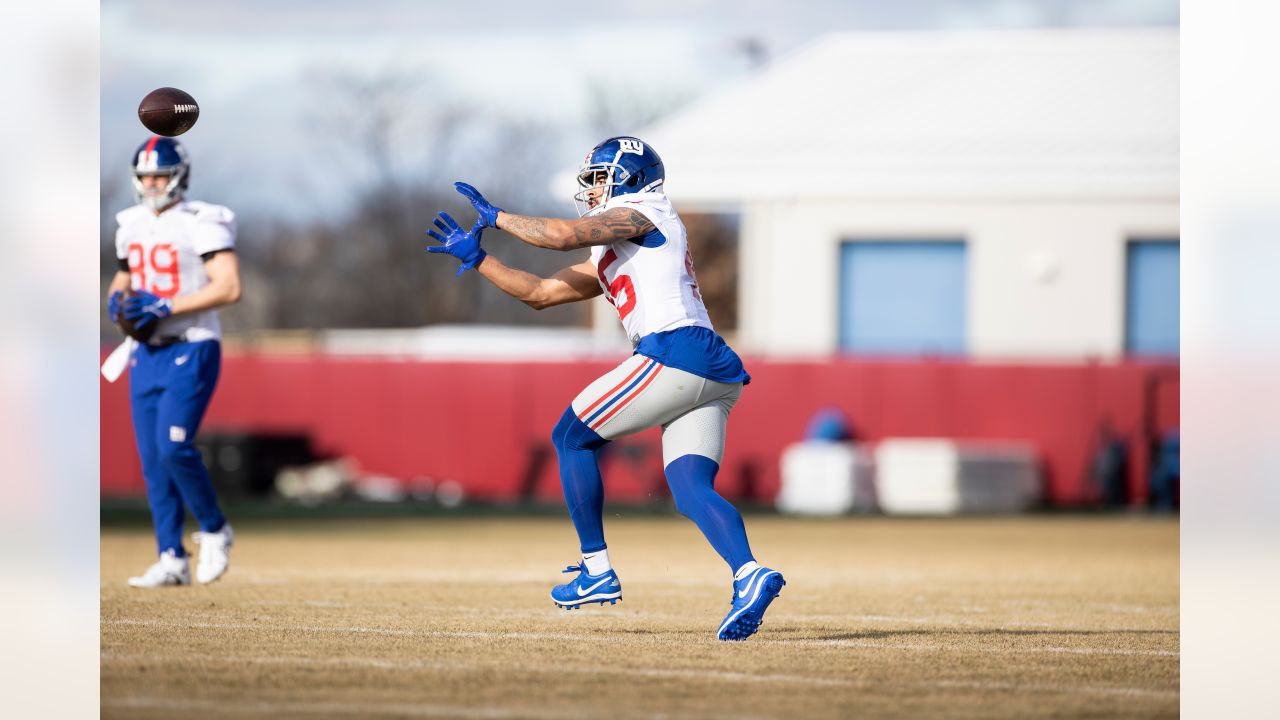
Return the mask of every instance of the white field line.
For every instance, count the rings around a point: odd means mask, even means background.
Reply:
[[[102,625],[158,627],[177,629],[258,630],[285,632],[356,634],[434,638],[514,640],[549,640],[569,642],[648,644],[656,638],[652,635],[634,636],[599,633],[585,634],[507,631],[502,632],[469,630],[452,631],[354,626],[287,625],[267,623],[178,623],[157,620],[127,619],[103,619]],[[1008,653],[1035,654],[1041,653],[1122,656],[1158,656],[1179,657],[1181,652],[1173,650],[1152,650],[1080,647],[1042,647],[1020,648],[998,647],[959,647],[913,643],[886,642],[874,639],[843,638],[839,639],[779,639],[759,638],[751,641],[753,644],[837,647],[935,652],[950,651],[970,653],[1004,654]]]
[[[1084,603],[1083,606],[1092,609],[1109,612],[1136,613],[1143,613],[1163,611],[1178,611],[1179,606],[1175,604],[1155,606],[1139,605],[1132,605],[1113,603]]]
[[[186,711],[203,711],[214,717],[249,713],[274,716],[321,715],[335,715],[345,717],[368,717],[372,716],[472,718],[482,720],[506,720],[510,718],[545,718],[549,720],[568,720],[597,718],[599,713],[577,713],[561,709],[533,710],[525,708],[477,707],[469,705],[447,705],[408,703],[367,703],[249,700],[218,700],[149,696],[131,696],[120,698],[104,697],[101,704],[105,707],[171,710],[178,707]],[[614,717],[651,719],[655,720],[688,717],[666,713],[652,714],[620,713],[615,709],[609,712]]]
[[[477,573],[446,569],[365,566],[345,569],[284,566],[267,569],[257,566],[250,569],[240,567],[233,576],[237,584],[271,586],[318,583],[351,582],[374,586],[428,584],[503,586],[532,584],[540,586],[558,583],[554,572],[538,571]],[[912,573],[888,577],[878,573],[870,583],[867,578],[854,576],[836,577],[807,574],[800,581],[806,589],[844,589],[856,593],[898,588],[905,584],[944,582],[945,576]],[[1040,598],[1033,600],[986,600],[1003,608],[1070,607],[1074,612],[1083,609],[1107,613],[1141,614],[1155,612],[1178,612],[1178,605],[1133,605],[1113,603],[1082,603],[1071,598]],[[718,592],[732,587],[728,576],[683,576],[643,574],[625,576],[632,582],[655,588],[714,589]],[[989,612],[987,607],[970,607],[964,611],[978,614]],[[118,585],[118,581],[105,580],[99,585],[103,590]],[[1001,580],[1013,584],[1019,577],[1006,577]],[[1039,575],[1021,579],[1028,580],[1039,579]]]
[[[547,585],[551,579],[546,572],[526,572],[491,574],[460,574],[454,570],[387,568],[363,568],[358,570],[306,569],[291,567],[271,570],[270,572],[238,571],[234,578],[238,584],[264,586],[288,585],[294,582],[358,581],[365,585],[399,585],[419,583],[446,583],[452,585],[495,585],[528,584]],[[966,607],[959,612],[976,615],[1066,606],[1074,612],[1084,609],[1100,613],[1137,615],[1158,613],[1178,615],[1179,605],[1132,605],[1108,603],[1088,603],[1081,605],[1076,599],[1045,599],[1003,602],[999,611],[983,607]],[[706,577],[641,577],[637,581],[650,587],[701,588],[723,589],[730,584],[725,580]],[[870,586],[860,579],[817,579],[805,578],[804,588],[845,588],[855,592],[864,592],[870,587],[882,587],[883,582]],[[103,582],[100,587],[104,591],[115,586],[115,582]]]
[[[249,585],[281,585],[293,582],[357,582],[363,585],[402,585],[440,583],[454,585],[508,586],[514,584],[554,584],[555,576],[542,571],[511,573],[461,574],[453,570],[408,569],[398,568],[365,568],[354,570],[280,568],[269,571],[252,571],[238,570],[235,576],[237,583]],[[642,576],[635,580],[654,587],[704,588],[731,589],[729,578],[693,577],[656,577]],[[806,588],[838,588],[861,589],[865,585],[856,579],[826,579],[809,579],[804,583]],[[112,583],[104,582],[101,587],[109,587]],[[926,580],[922,577],[916,581]]]
[[[764,644],[841,647],[875,649],[930,651],[955,651],[964,653],[973,652],[996,654],[1016,653],[1021,654],[1069,654],[1123,656],[1156,656],[1179,657],[1181,651],[1171,650],[1152,650],[1085,647],[1037,647],[1021,648],[1009,647],[973,648],[952,647],[914,643],[887,643],[872,639],[847,638],[833,639],[776,639],[762,638],[755,641]]]
[[[1159,628],[1083,628],[1063,626],[1048,622],[1002,621],[959,618],[955,615],[909,616],[874,614],[798,614],[793,609],[784,621],[795,625],[809,625],[846,622],[893,623],[934,626],[940,629],[953,628],[970,628],[985,629],[993,633],[1012,628],[1039,629],[1067,634],[1076,633],[1102,633],[1119,634],[1161,631],[1176,633],[1177,629]],[[300,605],[328,609],[358,609],[363,610],[392,609],[401,614],[405,611],[440,612],[507,618],[547,618],[549,614],[541,610],[513,610],[505,608],[463,607],[451,605],[420,603],[389,603],[367,602],[352,603],[326,600],[308,600],[294,601],[260,599],[243,601],[240,605],[246,607],[286,607],[295,608]],[[689,621],[689,614],[642,611],[619,607],[606,609],[608,616],[597,616],[602,619]],[[188,604],[192,607],[204,607],[202,598]],[[554,613],[560,618],[568,618],[567,613]]]
[[[956,681],[944,680],[913,683],[900,683],[793,675],[766,674],[705,670],[680,670],[657,668],[635,668],[534,664],[526,665],[501,661],[482,663],[454,661],[391,660],[376,658],[320,658],[269,656],[199,656],[137,654],[125,655],[107,653],[101,658],[105,663],[156,662],[179,664],[186,662],[271,665],[350,668],[355,667],[398,671],[433,670],[464,673],[502,671],[552,674],[558,676],[572,674],[581,676],[616,675],[623,681],[630,677],[643,677],[748,683],[769,683],[871,690],[880,690],[904,687],[923,690],[956,689],[1052,694],[1086,694],[1121,697],[1177,699],[1177,691],[1114,686],[1025,684],[984,681]]]
[[[526,717],[543,718],[565,717],[585,719],[585,715],[550,713],[540,714],[525,710],[519,711],[480,707],[393,703],[361,704],[355,703],[253,700],[205,700],[182,697],[131,696],[119,698],[103,697],[102,702],[103,708],[148,709],[203,711],[214,717],[245,714],[278,715],[335,715],[349,717],[367,717],[374,714],[408,717],[452,717],[497,720]]]
[[[875,614],[806,614],[796,617],[789,617],[788,621],[799,620],[817,622],[842,622],[847,621],[893,623],[900,623],[922,625],[989,628],[994,632],[1008,628],[1029,628],[1053,630],[1066,633],[1075,632],[1105,632],[1121,634],[1128,632],[1138,632],[1154,630],[1164,630],[1168,628],[1091,628],[1085,629],[1061,626],[1050,622],[1000,621],[989,619],[963,619],[953,615],[942,614],[931,616],[906,616]]]
[[[323,633],[338,634],[364,634],[407,637],[482,639],[516,639],[599,642],[606,639],[596,635],[578,635],[558,633],[466,631],[423,630],[353,626],[284,625],[269,623],[178,623],[162,621],[134,619],[104,619],[102,625],[118,625],[159,627],[175,629],[257,630],[281,632]],[[622,637],[611,637],[612,642],[623,641]]]
[[[392,660],[377,658],[314,658],[291,656],[199,656],[103,653],[103,662],[167,662],[178,663],[196,661],[202,663],[213,662],[237,664],[288,665],[338,667],[355,667],[390,670],[437,670],[449,672],[526,672],[563,676],[567,674],[637,676],[664,679],[718,680],[728,682],[796,684],[823,686],[861,686],[851,680],[798,675],[765,674],[725,671],[686,669],[613,667],[564,664],[558,663],[552,666],[541,663],[525,665],[514,661],[470,662],[455,660],[446,661]]]
[[[258,566],[252,569],[240,568],[233,577],[238,584],[274,586],[300,582],[356,581],[368,585],[431,583],[446,583],[452,585],[554,584],[554,574],[542,571],[486,573],[461,573],[456,570],[424,568],[365,566],[355,569],[281,567],[268,569]],[[1085,609],[1107,613],[1141,614],[1161,612],[1178,613],[1179,605],[1133,605],[1113,603],[1081,603],[1073,599],[1040,598],[1035,600],[996,602],[1003,608],[1031,608],[1067,606],[1074,611]],[[853,576],[840,578],[804,576],[803,583],[804,588],[844,588],[857,592],[896,586],[905,581],[928,580],[932,582],[939,580],[937,575],[901,574],[888,578],[877,572],[877,582],[868,584],[867,579]],[[727,577],[642,575],[634,577],[636,582],[655,587],[706,588],[727,589],[730,585]],[[964,610],[969,613],[984,614],[991,611],[986,608],[975,607]],[[115,581],[103,581],[100,587],[105,590],[117,586]],[[1018,578],[1005,578],[1012,583]]]
[[[1151,698],[1173,700],[1179,699],[1179,692],[1174,690],[1163,690],[1140,688],[1088,685],[1081,686],[1059,685],[1027,684],[987,681],[949,681],[944,680],[931,683],[932,687],[944,689],[970,689],[987,691],[1032,692],[1071,694],[1079,693],[1106,696]]]

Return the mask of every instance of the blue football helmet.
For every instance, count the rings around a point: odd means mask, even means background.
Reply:
[[[143,143],[135,153],[132,165],[134,191],[138,202],[155,210],[160,210],[182,199],[188,185],[190,173],[190,163],[185,148],[176,140],[170,137],[154,136]],[[145,176],[166,176],[170,178],[163,192],[147,191],[140,180]]]
[[[601,207],[612,198],[623,194],[661,191],[665,176],[665,172],[662,160],[652,147],[634,137],[621,136],[608,138],[595,146],[587,155],[582,164],[578,177],[579,190],[574,196],[580,215]]]

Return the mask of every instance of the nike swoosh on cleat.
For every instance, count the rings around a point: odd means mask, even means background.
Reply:
[[[757,571],[756,575],[748,583],[738,594],[739,599],[745,598],[750,592],[753,586],[760,581],[762,573],[766,573],[766,570],[762,568],[761,570]]]
[[[755,582],[756,592],[749,602],[734,611],[727,616],[717,632],[718,637],[734,639],[732,636],[740,630],[735,623],[758,599],[761,592],[766,589],[764,582]],[[776,590],[771,590],[775,599],[785,582],[777,571],[765,571],[766,577],[778,576],[779,582]],[[757,630],[760,624],[760,619],[753,619],[752,622]],[[754,633],[753,629],[751,633],[747,633],[736,639],[743,639]]]
[[[610,578],[606,578],[585,589],[579,588],[577,590],[578,595],[581,597],[586,595],[598,588],[610,580]]]

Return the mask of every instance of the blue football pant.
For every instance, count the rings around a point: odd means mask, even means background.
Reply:
[[[135,351],[130,372],[130,392],[133,423],[159,552],[173,551],[183,556],[182,536],[185,502],[204,532],[218,532],[225,523],[210,477],[194,444],[195,435],[215,388],[220,368],[220,343],[216,341],[182,342],[160,348],[140,344]]]
[[[740,513],[712,487],[723,455],[728,414],[742,393],[742,383],[718,383],[660,363],[643,355],[634,355],[613,370],[592,383],[573,402],[552,431],[566,500],[584,554],[606,548],[603,530],[603,483],[597,460],[598,450],[613,439],[659,425],[663,430],[663,457],[667,480],[678,510],[695,522],[716,551],[734,569],[753,559]]]

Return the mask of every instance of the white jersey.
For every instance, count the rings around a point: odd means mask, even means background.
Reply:
[[[699,292],[684,226],[664,192],[624,194],[612,198],[594,214],[618,207],[636,209],[654,224],[655,229],[643,237],[591,247],[591,260],[597,269],[597,276],[606,297],[616,308],[627,335],[634,347],[645,335],[688,326],[698,326],[714,330]]]
[[[116,253],[119,259],[127,263],[133,289],[144,289],[161,297],[172,298],[190,294],[208,285],[209,280],[202,255],[235,248],[235,216],[227,207],[196,201],[182,201],[158,215],[148,207],[137,205],[117,213]],[[168,318],[161,321],[155,333],[156,338],[178,337],[188,341],[219,339],[221,327],[215,310],[207,310]]]

